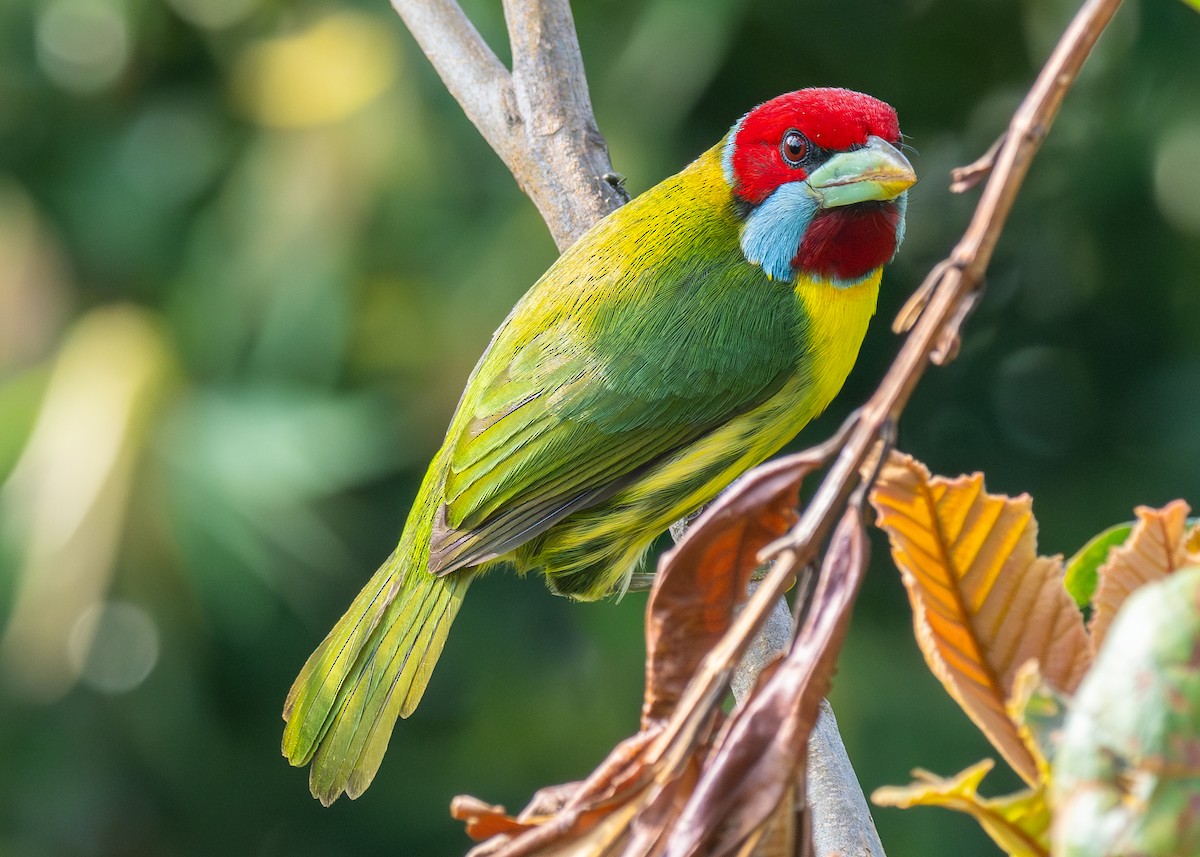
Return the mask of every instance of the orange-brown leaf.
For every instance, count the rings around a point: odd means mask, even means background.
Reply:
[[[1027,494],[1014,498],[985,494],[982,474],[952,480],[930,476],[928,469],[908,456],[892,453],[870,497],[879,514],[878,525],[886,531],[912,605],[917,641],[932,671],[1017,772],[1030,784],[1038,782],[1036,759],[1005,710],[1019,667],[1035,658],[1046,681],[1059,691],[1072,692],[1090,665],[1093,653],[1078,609],[1063,587],[1061,559],[1036,556],[1037,527]]]
[[[662,733],[661,724],[621,742],[583,783],[542,789],[516,818],[475,798],[456,798],[451,810],[454,817],[467,822],[470,831],[496,834],[471,850],[467,857],[634,857],[656,853],[659,838],[679,812],[695,780],[699,763],[692,758],[704,755],[712,734],[702,730],[698,736],[683,737],[681,746],[666,753],[659,753],[655,741]]]
[[[1187,517],[1189,510],[1188,504],[1181,500],[1175,500],[1158,511],[1145,506],[1134,509],[1139,521],[1123,545],[1112,550],[1107,561],[1098,570],[1099,584],[1093,602],[1094,611],[1090,628],[1095,647],[1099,648],[1117,611],[1134,590],[1146,583],[1161,579],[1186,564],[1188,551]]]
[[[749,577],[757,566],[757,551],[784,533],[794,523],[800,483],[821,461],[808,453],[799,453],[758,468],[736,484],[692,524],[683,540],[661,558],[655,585],[647,607],[647,673],[642,727],[667,719],[685,688],[703,657],[728,630],[737,607],[745,600]]]
[[[473,840],[482,841],[500,835],[518,833],[532,826],[508,815],[503,806],[489,804],[472,796],[460,795],[452,799],[450,811],[451,817],[464,823],[467,835]]]

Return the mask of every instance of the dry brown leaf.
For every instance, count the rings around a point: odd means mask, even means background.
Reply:
[[[801,480],[824,460],[819,454],[798,454],[759,469],[740,482],[693,524],[686,537],[660,560],[657,582],[647,610],[647,682],[642,731],[618,746],[600,766],[563,804],[549,809],[535,801],[516,818],[475,798],[457,798],[452,812],[474,832],[496,834],[472,851],[472,857],[605,857],[662,854],[666,836],[695,787],[700,768],[723,717],[717,701],[691,709],[670,730],[664,729],[684,690],[713,645],[724,635],[741,603],[760,548],[785,532],[794,521]]]
[[[615,801],[602,801],[586,807],[565,808],[550,816],[532,816],[524,821],[525,812],[518,819],[505,815],[502,807],[494,807],[494,815],[481,800],[468,808],[462,803],[463,798],[456,798],[451,810],[454,817],[467,823],[469,831],[492,832],[492,836],[468,852],[467,857],[596,857],[615,857],[626,852],[633,821],[647,806],[657,793],[653,781],[647,780]]]
[[[540,824],[512,837],[502,836],[497,840],[489,840],[468,852],[468,857],[577,857],[615,857],[625,854],[633,819],[643,810],[650,791],[644,788],[628,801],[610,806],[601,806],[582,812],[542,820]]]
[[[796,784],[802,784],[809,735],[830,682],[866,563],[867,546],[859,511],[852,504],[838,524],[825,557],[809,611],[790,652],[743,706],[731,716],[669,838],[666,857],[730,857],[745,854],[759,844],[784,805],[794,806]]]
[[[456,797],[451,808],[452,816],[467,823],[469,836],[472,829],[484,832],[492,828],[498,836],[471,850],[469,857],[549,857],[561,854],[603,855],[620,853],[628,837],[629,821],[665,791],[674,790],[678,779],[655,769],[654,760],[648,752],[661,731],[661,727],[638,733],[617,745],[588,779],[573,786],[558,786],[540,790],[517,817],[507,816],[502,807],[493,807],[469,795]]]
[[[809,852],[797,851],[796,842],[801,833],[798,823],[801,816],[801,809],[797,806],[796,793],[799,784],[793,784],[771,817],[760,829],[759,835],[754,841],[750,842],[738,853],[738,857],[798,857]]]
[[[927,468],[907,455],[893,453],[881,472],[871,497],[912,603],[916,638],[931,670],[1021,777],[1031,784],[1038,782],[1037,762],[1006,712],[1016,673],[1025,662],[1035,658],[1047,683],[1061,691],[1072,692],[1090,665],[1093,652],[1078,609],[1062,586],[1062,559],[1036,556],[1037,529],[1028,495],[1012,498],[985,494],[982,474],[954,479],[931,477]]]
[[[1158,510],[1143,506],[1135,509],[1138,521],[1126,542],[1111,551],[1108,559],[1098,570],[1099,583],[1093,602],[1094,611],[1090,627],[1095,648],[1099,648],[1118,610],[1132,592],[1143,584],[1163,578],[1186,563],[1188,551],[1187,521],[1189,506],[1182,500],[1176,500]]]
[[[800,453],[760,467],[736,484],[692,524],[683,540],[661,558],[656,583],[647,607],[647,641],[648,653],[643,728],[669,717],[687,683],[696,672],[701,659],[727,631],[738,606],[745,600],[749,577],[757,566],[757,551],[784,533],[795,522],[799,488],[804,478],[822,463],[822,459],[809,453]]]
[[[514,834],[522,831],[530,826],[507,814],[504,806],[488,804],[472,796],[460,795],[452,800],[450,810],[451,817],[464,823],[467,835],[473,840],[480,841],[490,839],[496,836]]]

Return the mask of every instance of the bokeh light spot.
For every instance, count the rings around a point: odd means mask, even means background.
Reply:
[[[249,16],[259,6],[259,0],[167,0],[168,5],[187,22],[202,28],[212,30],[222,30],[237,24]]]
[[[1200,235],[1200,124],[1176,125],[1166,133],[1160,142],[1155,160],[1154,173],[1155,200],[1165,219],[1175,228],[1189,234]]]
[[[350,117],[384,92],[394,80],[397,68],[395,41],[389,29],[372,16],[346,12],[329,15],[310,28],[291,35],[262,40],[244,50],[234,69],[234,95],[244,111],[261,124],[281,128],[304,128],[334,123]]]
[[[126,693],[138,687],[148,676],[157,662],[159,651],[159,634],[155,623],[146,611],[130,602],[110,601],[88,607],[74,624],[68,639],[68,652],[71,666],[83,683],[103,693],[114,694]]]
[[[129,39],[128,24],[122,12],[112,0],[55,0],[47,6],[38,19],[36,34],[39,61],[47,75],[62,88],[80,94],[89,94],[106,89],[119,78],[129,58]]]
[[[66,312],[68,285],[59,245],[34,200],[23,186],[10,176],[0,174],[0,373],[46,352]],[[0,431],[0,462],[7,442],[15,443],[11,431]]]

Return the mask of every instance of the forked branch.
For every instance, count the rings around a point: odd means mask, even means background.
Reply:
[[[629,199],[613,171],[605,141],[596,126],[574,24],[568,0],[503,0],[513,59],[513,70],[507,70],[454,0],[391,0],[393,5],[449,90],[540,211],[560,250],[572,244],[586,229]]]

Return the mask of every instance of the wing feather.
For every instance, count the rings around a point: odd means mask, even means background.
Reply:
[[[590,255],[578,259],[570,249],[518,304],[479,363],[447,436],[442,505],[434,521],[429,570],[441,574],[503,556],[574,512],[605,501],[662,460],[771,397],[795,370],[803,325],[790,285],[771,281],[744,260],[728,223],[715,230],[671,221],[671,217],[697,216],[695,207],[630,215],[658,218],[654,224],[634,227],[633,234],[652,234],[632,252],[627,248],[599,257],[595,250],[620,245],[619,239],[588,242]],[[713,239],[697,247],[651,233],[680,229]]]

